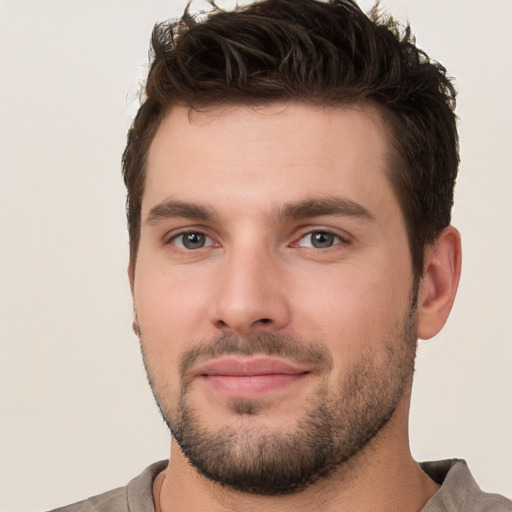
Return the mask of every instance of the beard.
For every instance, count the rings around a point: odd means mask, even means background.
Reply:
[[[365,448],[389,422],[404,393],[411,385],[417,343],[416,332],[417,314],[412,305],[403,321],[390,332],[379,348],[360,355],[357,360],[338,380],[334,386],[328,384],[327,376],[332,371],[333,361],[329,352],[320,344],[304,342],[295,338],[264,332],[242,338],[230,333],[223,334],[211,342],[197,344],[182,356],[180,364],[180,388],[179,397],[170,396],[164,382],[159,382],[152,373],[141,336],[142,353],[150,384],[161,413],[179,447],[192,466],[202,475],[212,481],[238,491],[262,495],[283,495],[300,491],[323,478],[327,478]],[[190,376],[190,370],[197,361],[227,355],[250,356],[255,354],[288,358],[297,362],[310,363],[322,377],[299,418],[290,429],[268,427],[253,419],[260,414],[261,405],[258,400],[230,400],[228,406],[234,414],[234,420],[222,426],[212,427],[190,403],[189,394],[193,380]]]

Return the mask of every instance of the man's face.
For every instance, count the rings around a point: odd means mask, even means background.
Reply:
[[[325,108],[292,103],[255,108],[235,106],[198,113],[175,107],[160,125],[149,152],[137,263],[132,280],[136,318],[140,331],[144,360],[155,396],[182,452],[203,475],[243,491],[272,494],[294,491],[333,471],[387,428],[397,406],[406,401],[414,364],[416,329],[411,261],[401,211],[387,178],[387,139],[378,112],[369,108]]]

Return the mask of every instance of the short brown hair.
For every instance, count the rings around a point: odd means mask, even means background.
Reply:
[[[292,99],[323,105],[371,104],[378,107],[390,130],[391,149],[389,178],[396,194],[405,220],[414,273],[417,279],[423,274],[424,250],[450,222],[454,186],[459,161],[455,109],[455,90],[442,65],[429,59],[425,52],[417,48],[409,26],[402,29],[391,17],[383,16],[375,7],[367,17],[353,0],[331,0],[327,3],[316,0],[264,0],[228,12],[216,7],[205,19],[197,20],[186,11],[181,19],[156,25],[152,35],[152,61],[146,85],[145,99],[131,127],[123,157],[123,174],[128,193],[127,212],[130,241],[130,262],[134,267],[140,238],[141,208],[148,150],[162,119],[173,105],[184,105],[194,109],[227,103],[256,104]]]

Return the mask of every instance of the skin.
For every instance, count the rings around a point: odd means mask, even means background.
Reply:
[[[234,106],[190,113],[187,108],[175,107],[162,122],[149,151],[146,184],[142,206],[142,227],[136,265],[129,268],[134,304],[135,324],[142,334],[141,341],[147,368],[161,407],[170,415],[176,414],[181,386],[179,359],[193,346],[228,332],[242,337],[263,331],[313,341],[328,353],[333,364],[328,373],[315,373],[315,368],[300,382],[252,396],[259,412],[240,418],[229,397],[195,379],[191,384],[186,398],[211,432],[219,432],[227,426],[254,431],[292,432],[321,385],[330,391],[365,357],[384,375],[386,371],[385,346],[410,309],[413,280],[411,259],[402,214],[387,177],[388,147],[385,126],[378,111],[369,107],[327,108],[297,103],[278,104],[257,108]],[[154,485],[162,511],[229,510],[348,510],[419,511],[438,488],[421,470],[411,457],[408,439],[408,417],[412,369],[391,421],[361,450],[326,479],[320,480],[301,492],[286,496],[262,496],[235,491],[217,485],[197,473],[173,439],[169,467]],[[460,273],[460,239],[457,231],[449,226],[426,252],[425,267],[418,295],[415,323],[418,337],[429,338],[442,329],[453,303]],[[297,218],[277,215],[288,204],[336,197],[344,199],[344,212],[311,214]],[[205,246],[190,251],[183,244],[183,230],[207,234]],[[312,231],[334,233],[331,247],[312,247]],[[176,202],[197,205],[214,215],[206,219],[175,208]],[[346,211],[347,201],[358,211]]]

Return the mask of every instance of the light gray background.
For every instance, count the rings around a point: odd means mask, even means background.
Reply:
[[[126,271],[128,244],[124,216],[124,194],[119,163],[127,129],[136,106],[137,87],[146,70],[149,35],[154,22],[178,15],[185,4],[182,0],[0,0],[0,292],[1,296],[0,413],[0,512],[24,512],[53,508],[126,483],[152,461],[168,457],[169,439],[144,378],[137,341],[131,330],[131,306]],[[417,460],[465,457],[483,489],[512,495],[512,402],[511,269],[512,173],[511,0],[390,0],[381,2],[401,18],[409,17],[421,46],[446,65],[458,83],[462,162],[453,221],[463,234],[464,262],[459,297],[445,330],[434,340],[421,343],[412,408],[411,445]]]

